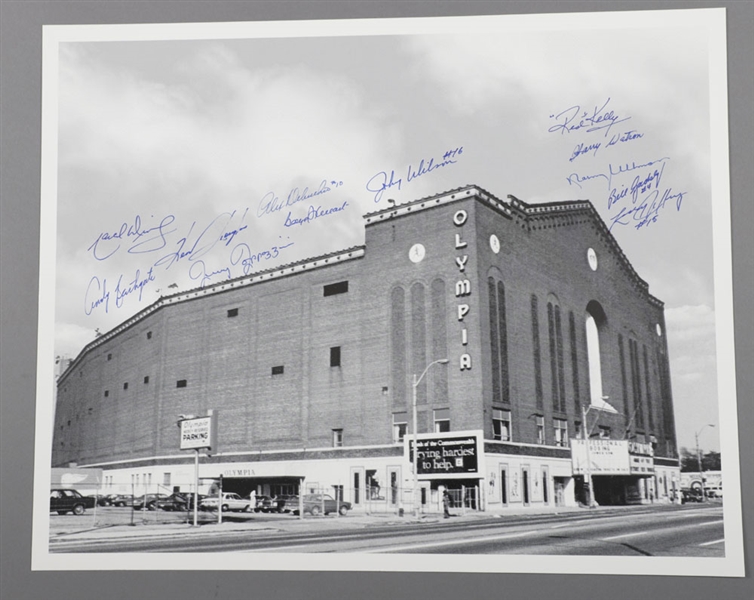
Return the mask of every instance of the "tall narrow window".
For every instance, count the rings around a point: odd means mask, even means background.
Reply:
[[[607,318],[601,305],[593,300],[587,304],[585,319],[585,323],[590,391],[590,401],[591,405],[605,408],[610,407],[606,404],[603,392],[603,383],[601,363],[601,332],[607,324]]]
[[[632,339],[629,342],[629,347],[631,371],[632,387],[633,391],[634,419],[637,428],[643,430],[645,426],[644,411],[641,384],[641,373],[639,364],[638,345],[636,341]]]
[[[543,394],[541,372],[541,355],[539,335],[538,306],[538,300],[536,295],[531,295],[531,302],[532,339],[533,354],[535,385],[536,405],[538,409],[543,409]]]
[[[502,441],[506,442],[511,440],[511,412],[505,410],[493,408],[493,440]]]
[[[575,321],[574,313],[570,310],[569,315],[570,351],[571,356],[572,376],[573,382],[574,404],[577,415],[580,411],[581,403],[580,394],[579,375],[577,345]]]
[[[390,339],[391,352],[390,357],[391,388],[393,404],[396,408],[406,406],[407,372],[406,360],[407,356],[406,337],[405,294],[403,288],[397,287],[392,290],[390,312],[391,316]]]
[[[446,432],[450,432],[450,416],[449,409],[439,409],[433,411],[434,415],[434,433]]]
[[[621,377],[622,393],[622,397],[624,408],[624,415],[627,420],[627,427],[632,425],[631,420],[630,404],[629,403],[627,383],[623,338],[622,334],[618,335],[619,356]]]
[[[646,346],[643,346],[643,356],[645,385],[646,387],[646,400],[648,420],[648,426],[651,432],[654,432],[654,420],[652,400],[650,384],[650,376],[648,360],[648,355]]]
[[[330,347],[330,367],[341,367],[341,346]]]
[[[490,344],[492,368],[492,402],[509,402],[508,366],[507,349],[507,330],[504,285],[500,282],[496,282],[494,278],[488,277],[489,312],[490,324]]]

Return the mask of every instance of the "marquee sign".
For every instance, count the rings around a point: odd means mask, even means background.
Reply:
[[[481,431],[463,432],[420,434],[417,441],[418,451],[418,467],[417,474],[424,479],[434,479],[471,478],[480,477],[483,470],[483,443]],[[410,464],[413,465],[413,438],[408,436],[404,439],[405,445],[405,455]]]
[[[588,470],[593,475],[650,475],[654,473],[653,451],[651,445],[632,442],[626,440],[590,439],[588,448],[584,439],[571,439],[573,475],[584,475]]]

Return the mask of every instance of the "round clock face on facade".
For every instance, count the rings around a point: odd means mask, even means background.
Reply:
[[[597,271],[598,262],[596,253],[593,248],[589,248],[587,254],[588,263],[590,267],[593,271]]]
[[[492,250],[497,255],[500,251],[500,242],[498,237],[494,234],[493,233],[490,237],[490,246]]]
[[[417,263],[421,262],[424,258],[426,253],[425,247],[421,244],[417,243],[412,246],[409,252],[409,257],[412,262]]]

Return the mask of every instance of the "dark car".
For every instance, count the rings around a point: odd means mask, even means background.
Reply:
[[[114,496],[111,501],[111,506],[122,507],[131,506],[133,503],[133,496],[126,494],[120,494]]]
[[[134,498],[132,506],[136,510],[146,509],[149,510],[156,510],[155,502],[166,499],[168,496],[165,494],[147,494]]]
[[[681,490],[682,498],[682,503],[697,502],[703,502],[703,498],[702,494],[700,490],[693,488],[695,489],[685,489]]]
[[[273,509],[273,498],[269,496],[263,495],[257,495],[256,498],[256,504],[254,508],[254,512],[271,512]]]
[[[69,489],[52,489],[50,495],[50,512],[56,511],[61,515],[70,512],[76,515],[82,515],[87,508],[94,508],[95,504],[95,497],[91,496],[84,496],[75,490]]]
[[[194,503],[194,494],[190,492],[175,492],[167,497],[159,499],[154,502],[154,508],[170,511],[187,511],[193,509]],[[207,496],[199,494],[199,503]]]
[[[97,506],[112,506],[113,501],[116,496],[115,494],[110,494],[106,495],[97,495]]]
[[[304,513],[310,513],[313,517],[323,513],[326,515],[337,512],[344,517],[352,507],[351,503],[343,501],[336,501],[333,497],[328,494],[310,494],[303,497],[303,503]],[[298,515],[298,509],[292,512]]]
[[[297,511],[299,508],[299,499],[298,495],[279,495],[272,502],[272,510],[281,513],[289,513],[293,511]]]

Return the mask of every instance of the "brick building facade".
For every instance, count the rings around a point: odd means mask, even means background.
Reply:
[[[474,490],[473,507],[494,510],[516,505],[573,504],[583,499],[585,476],[573,438],[583,439],[596,499],[601,503],[644,502],[672,499],[679,477],[663,305],[649,291],[588,201],[529,205],[511,196],[502,201],[475,185],[365,215],[365,245],[163,298],[88,345],[59,379],[52,466],[72,464],[105,468],[105,490],[124,491],[135,481],[188,490],[192,457],[178,451],[178,415],[217,412],[219,447],[201,461],[201,477],[224,477],[225,489],[271,493],[291,491],[302,481],[307,489],[327,489],[360,506],[382,502],[388,511],[408,501],[405,492],[413,488],[409,445],[413,432],[413,379],[435,360],[448,358],[448,363],[433,365],[416,387],[417,433],[434,440],[467,434],[476,440],[477,465],[463,474],[419,471],[422,503],[436,507],[441,488]]]

